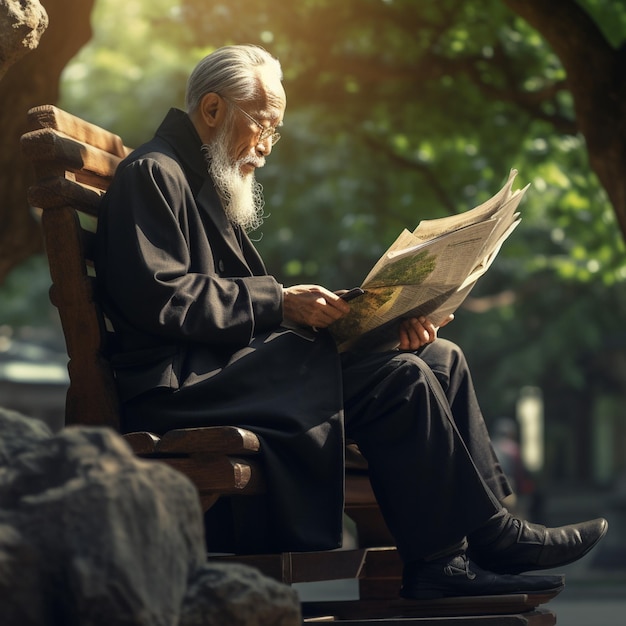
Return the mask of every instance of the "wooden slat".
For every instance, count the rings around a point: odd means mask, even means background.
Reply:
[[[77,210],[87,213],[95,218],[98,214],[99,204],[104,191],[61,176],[55,176],[38,181],[28,189],[27,197],[31,206],[45,210],[51,208],[56,208],[66,205],[70,205]]]
[[[468,623],[499,626],[533,624],[554,624],[555,615],[548,611],[549,615],[531,622],[526,621],[540,605],[546,603],[559,592],[551,594],[542,594],[530,595],[526,594],[446,598],[434,600],[414,601],[400,599],[375,601],[358,600],[319,602],[304,602],[302,607],[305,614],[317,614],[330,613],[341,619],[388,619],[401,616],[405,625],[410,617],[438,618],[440,624],[466,624],[472,616],[485,620]],[[446,618],[458,617],[460,621],[442,621]],[[484,619],[491,616],[496,619]]]
[[[123,439],[128,443],[135,454],[144,455],[154,454],[159,438],[158,436],[146,431],[139,431],[123,435]]]
[[[227,454],[246,454],[257,453],[261,447],[258,437],[250,431],[241,428],[229,426],[215,426],[172,430],[164,434],[156,446],[156,451],[166,453],[193,453],[197,452]]]
[[[366,550],[357,549],[353,550],[341,550],[321,552],[301,552],[254,555],[239,555],[209,556],[210,560],[242,563],[257,568],[265,575],[287,584],[358,578],[361,573],[366,555]]]
[[[186,457],[159,459],[186,475],[196,486],[201,495],[214,493],[251,495],[265,492],[265,485],[260,467],[248,459],[220,456],[197,455]]]
[[[110,179],[122,158],[116,155],[73,138],[69,137],[58,131],[48,128],[34,130],[21,136],[21,147],[24,154],[32,161],[36,168],[38,176],[42,178],[58,175],[60,166],[76,173],[84,170]]]
[[[367,549],[359,579],[359,600],[334,602],[306,603],[302,609],[310,614],[332,614],[343,619],[356,619],[389,618],[400,615],[404,618],[419,617],[439,618],[457,616],[466,619],[471,616],[510,615],[523,620],[535,609],[558,595],[562,588],[545,593],[446,598],[432,600],[414,601],[399,598],[398,593],[400,588],[402,575],[402,563],[395,547]],[[554,615],[550,613],[545,624],[553,624]],[[542,618],[536,617],[533,624],[543,624]],[[510,624],[524,624],[524,621],[514,621]],[[498,624],[501,622],[484,622],[491,624]],[[454,623],[445,620],[444,624]]]
[[[368,604],[364,606],[358,601],[340,604],[336,603],[303,603],[303,608],[305,615],[303,623],[328,622],[343,626],[406,626],[413,624],[420,626],[553,626],[557,623],[556,616],[553,612],[543,608],[521,612],[517,614],[491,614],[483,615],[477,614],[450,616],[400,616],[400,612],[404,607],[389,606],[394,614],[381,617],[374,612],[379,608]],[[335,616],[318,618],[306,616],[309,611],[321,611],[325,614],[335,609],[345,617]],[[355,619],[353,612],[367,613]]]
[[[130,148],[125,147],[121,138],[117,135],[75,116],[52,105],[41,105],[28,110],[28,122],[31,129],[44,128],[50,128],[61,132],[82,142],[123,158],[130,152]]]

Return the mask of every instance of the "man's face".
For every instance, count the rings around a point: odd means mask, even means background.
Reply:
[[[274,130],[282,123],[285,107],[285,95],[280,81],[273,83],[269,79],[259,91],[259,97],[251,102],[234,103],[222,98],[227,108],[220,124],[216,129],[213,139],[207,144],[208,170],[222,199],[225,213],[231,222],[237,224],[246,230],[253,230],[262,224],[264,203],[261,186],[256,180],[254,175],[256,168],[265,166],[265,157],[271,154]]]
[[[231,126],[228,139],[228,152],[233,163],[238,163],[241,175],[244,176],[253,174],[256,167],[263,167],[266,158],[272,151],[272,136],[275,132],[277,127],[281,125],[285,110],[285,99],[283,85],[279,82],[273,85],[265,83],[259,97],[252,101],[244,103],[228,103],[231,109],[229,119]],[[269,136],[262,138],[262,133]]]

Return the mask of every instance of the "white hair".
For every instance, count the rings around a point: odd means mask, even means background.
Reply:
[[[268,69],[276,73],[277,79],[282,80],[282,70],[279,61],[261,47],[254,45],[232,45],[219,48],[202,59],[193,70],[188,80],[186,92],[186,109],[189,114],[193,113],[199,106],[203,96],[209,93],[217,93],[237,101],[253,100],[258,94],[259,84],[257,77],[259,69]]]

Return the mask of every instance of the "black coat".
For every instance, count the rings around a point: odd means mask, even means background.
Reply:
[[[282,287],[268,272],[248,236],[228,222],[206,167],[199,137],[186,113],[172,109],[153,138],[121,163],[104,201],[98,228],[96,270],[104,308],[117,333],[112,358],[120,395],[129,415],[126,427],[162,432],[171,428],[218,424],[233,424],[252,429],[260,436],[269,478],[271,533],[265,545],[257,544],[258,549],[302,550],[335,548],[340,544],[343,503],[343,425],[340,360],[327,333],[309,334],[282,328]]]

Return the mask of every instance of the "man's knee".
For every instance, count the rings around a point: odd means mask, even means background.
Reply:
[[[469,366],[463,351],[456,343],[446,339],[439,338],[434,342],[429,344],[416,353],[425,363],[435,375],[444,390],[448,389],[453,381],[465,380],[470,376],[469,371]]]
[[[432,343],[427,345],[418,353],[426,362],[438,360],[447,361],[466,360],[463,351],[459,345],[450,340],[442,338],[438,338]]]
[[[419,356],[426,362],[433,371],[444,373],[448,373],[458,368],[467,369],[468,367],[467,361],[464,353],[460,346],[450,340],[439,338],[436,341],[424,347],[422,351],[418,352]]]
[[[421,385],[426,384],[427,376],[432,376],[433,372],[431,366],[423,359],[419,353],[411,352],[400,352],[392,358],[393,370],[393,374],[396,384],[400,384],[406,391],[407,395],[411,395],[411,391],[417,389],[416,385]]]
[[[393,359],[397,367],[406,371],[409,376],[411,371],[418,375],[426,369],[448,378],[453,370],[468,368],[466,358],[462,349],[455,343],[449,340],[438,338],[436,341],[415,352],[399,352]]]

